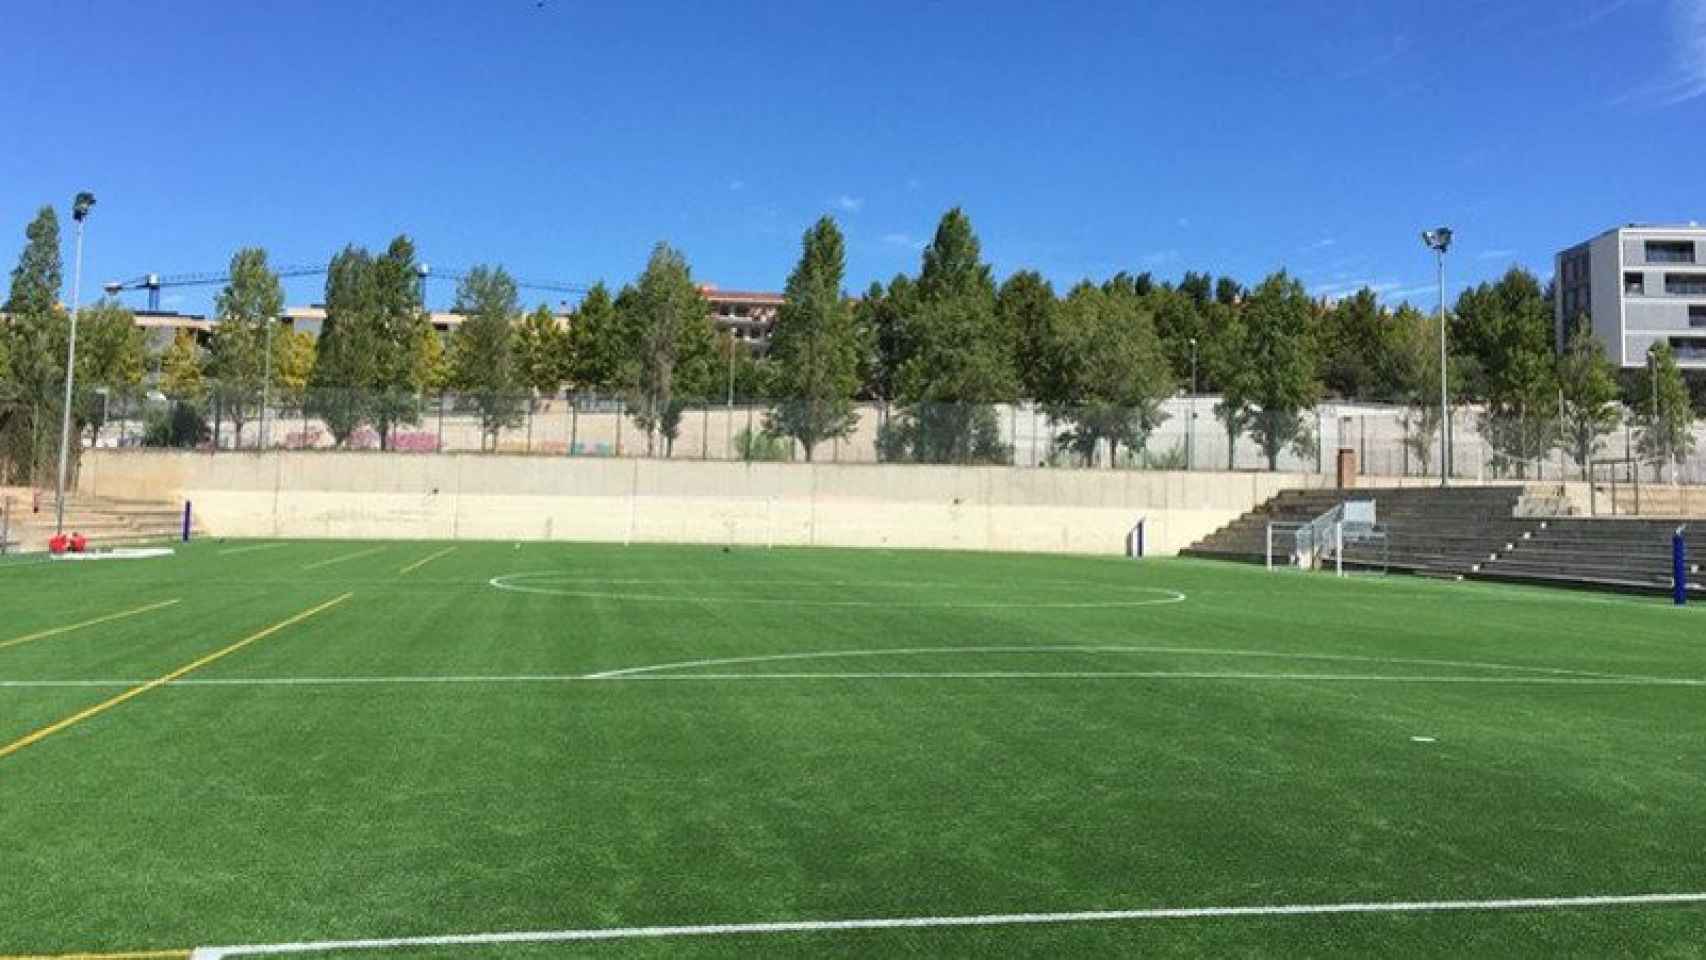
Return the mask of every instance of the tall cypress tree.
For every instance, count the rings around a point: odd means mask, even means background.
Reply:
[[[811,462],[817,443],[848,435],[857,423],[851,402],[858,385],[858,340],[850,306],[842,290],[845,268],[844,239],[833,219],[825,216],[803,235],[801,258],[786,283],[785,298],[770,344],[770,355],[775,364],[774,386],[778,400],[767,418],[770,432],[799,440],[806,460]]]
[[[502,268],[478,267],[471,270],[458,286],[454,310],[464,317],[453,346],[453,381],[466,400],[471,400],[481,417],[482,449],[496,449],[501,430],[517,426],[524,420],[524,383],[516,357],[514,325],[520,313],[516,284]]]
[[[943,216],[931,244],[925,250],[917,287],[918,305],[908,328],[910,354],[900,374],[897,392],[906,409],[902,418],[889,426],[881,440],[885,457],[903,456],[926,462],[1006,462],[1011,448],[1001,443],[992,403],[1013,401],[1019,385],[1009,340],[996,316],[996,292],[990,267],[982,261],[980,245],[964,212],[955,207]]]
[[[57,434],[54,429],[63,401],[64,369],[68,321],[58,301],[63,279],[58,218],[52,207],[44,205],[25,230],[26,244],[12,273],[6,308],[12,319],[0,333],[5,342],[6,376],[0,383],[0,460],[18,480],[30,477],[50,462],[57,447]]]
[[[325,290],[326,317],[315,346],[315,359],[308,383],[307,410],[325,422],[337,445],[343,446],[367,417],[365,390],[375,379],[377,346],[373,341],[374,326],[367,318],[375,310],[372,286],[372,259],[366,250],[350,245],[336,255],[328,266]]]
[[[237,446],[241,446],[244,425],[257,414],[266,382],[267,335],[283,308],[283,290],[278,276],[269,268],[265,250],[245,247],[232,256],[229,281],[216,297],[215,308],[219,322],[212,341],[210,367],[218,409],[233,424]]]

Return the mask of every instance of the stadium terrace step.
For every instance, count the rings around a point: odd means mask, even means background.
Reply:
[[[1367,544],[1347,544],[1343,561],[1347,567],[1376,567],[1428,576],[1650,593],[1668,593],[1671,588],[1671,536],[1682,520],[1646,518],[1586,518],[1536,516],[1545,502],[1563,503],[1517,487],[1329,491],[1286,491],[1183,552],[1188,556],[1262,563],[1269,522],[1304,523],[1322,515],[1344,500],[1373,498],[1388,539],[1383,547]],[[1687,579],[1690,591],[1706,591],[1706,524],[1683,533],[1688,552]],[[1290,563],[1291,540],[1275,546],[1273,559],[1278,563]]]
[[[176,539],[182,536],[182,505],[169,502],[109,499],[79,495],[67,498],[64,522],[65,531],[82,533],[96,549],[113,546],[127,546]],[[42,498],[37,510],[33,498],[14,496],[7,552],[44,552],[55,531],[56,515],[50,493]],[[199,532],[199,524],[192,523],[192,534]]]

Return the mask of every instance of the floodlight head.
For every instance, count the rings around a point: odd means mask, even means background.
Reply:
[[[83,191],[75,195],[72,210],[74,222],[83,222],[97,201],[91,192]]]
[[[1422,235],[1425,244],[1432,249],[1440,253],[1446,252],[1449,248],[1453,238],[1453,230],[1448,227],[1441,227],[1425,231]]]

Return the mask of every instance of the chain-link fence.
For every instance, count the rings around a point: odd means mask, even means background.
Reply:
[[[1339,449],[1355,452],[1359,475],[1375,477],[1427,477],[1440,475],[1441,430],[1438,409],[1333,401],[1290,415],[1267,416],[1261,411],[1228,412],[1217,395],[1174,397],[1150,408],[1058,407],[1029,403],[902,405],[863,401],[821,409],[799,402],[728,398],[650,403],[627,396],[491,394],[388,395],[362,391],[321,391],[280,402],[231,403],[214,387],[195,400],[138,392],[95,392],[100,404],[88,408],[81,442],[102,447],[181,447],[217,451],[271,448],[505,453],[562,456],[784,461],[808,459],[804,437],[814,437],[810,460],[845,463],[898,462],[996,464],[1043,468],[1333,472]],[[1496,415],[1476,405],[1454,408],[1446,424],[1446,472],[1457,479],[1578,480],[1588,472],[1553,416]],[[1706,483],[1706,443],[1680,442],[1655,452],[1635,419],[1623,416],[1611,432],[1593,437],[1587,460],[1641,460],[1646,480]],[[1670,457],[1676,445],[1692,448]]]

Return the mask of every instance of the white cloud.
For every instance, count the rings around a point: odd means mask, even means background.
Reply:
[[[863,198],[842,194],[834,202],[835,206],[844,211],[853,213],[857,213],[862,209],[864,202]]]
[[[908,177],[905,182],[905,188],[909,191],[916,191],[922,188],[922,183],[920,179],[916,177]]]
[[[1144,266],[1154,268],[1174,262],[1180,259],[1180,252],[1174,249],[1165,249],[1151,252],[1141,257],[1141,261]]]
[[[1405,55],[1411,49],[1411,41],[1405,33],[1392,36],[1385,47],[1373,56],[1356,65],[1339,73],[1336,78],[1343,81],[1360,79],[1381,71]]]
[[[1680,79],[1676,82],[1669,102],[1674,104],[1706,95],[1706,0],[1674,0],[1674,23]]]
[[[1433,294],[1436,300],[1438,288],[1437,283],[1430,283],[1397,288],[1387,291],[1382,295],[1382,299],[1390,301],[1395,300],[1406,300],[1426,294]]]
[[[1672,64],[1665,74],[1610,99],[1608,103],[1614,106],[1641,105],[1655,102],[1663,106],[1673,106],[1706,96],[1706,0],[1670,0],[1671,16]]]
[[[926,246],[926,242],[903,232],[885,234],[881,239],[884,244],[915,250],[921,250]]]
[[[738,192],[744,190],[747,184],[743,179],[734,179],[728,182],[728,189],[732,192]]]
[[[1304,249],[1307,252],[1324,250],[1336,246],[1336,239],[1328,237],[1307,245]]]

